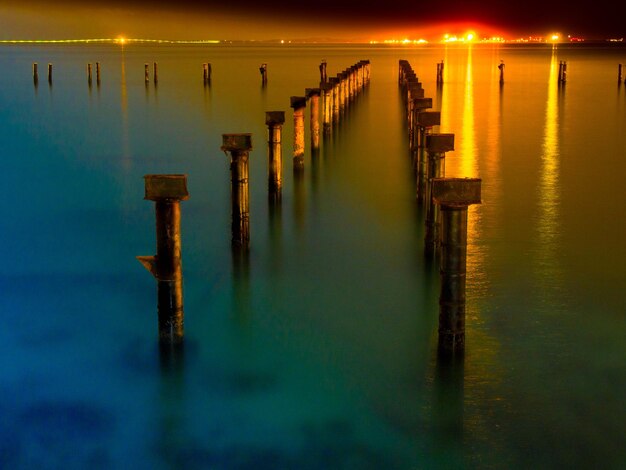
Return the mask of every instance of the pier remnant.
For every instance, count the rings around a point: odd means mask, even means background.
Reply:
[[[437,85],[443,84],[443,75],[444,65],[444,61],[442,60],[441,62],[437,64],[437,67],[436,84],[439,84]]]
[[[247,250],[249,247],[250,233],[249,218],[249,153],[252,148],[251,134],[247,133],[241,134],[222,134],[223,141],[221,150],[230,154],[231,188],[232,248],[235,250]]]
[[[268,127],[268,192],[270,202],[279,203],[281,199],[282,185],[282,127],[285,121],[285,111],[270,111],[266,113],[266,124]]]
[[[428,159],[425,155],[426,139],[427,132],[435,126],[440,125],[441,115],[440,111],[418,111],[415,124],[417,127],[417,144],[416,161],[415,165],[417,169],[417,190],[416,194],[419,204],[423,203],[427,201],[426,194],[426,190],[428,182]]]
[[[99,85],[101,80],[101,69],[100,62],[96,62],[96,81],[97,85]]]
[[[331,132],[332,118],[332,96],[333,84],[327,82],[322,85],[321,89],[322,93],[323,121],[323,132],[324,136],[328,136]]]
[[[559,65],[558,82],[558,83],[562,84],[566,83],[567,77],[567,62],[565,61],[560,61]]]
[[[158,66],[157,62],[153,62],[153,80],[155,85],[157,85],[158,81]]]
[[[435,203],[432,196],[432,180],[445,177],[445,153],[454,150],[454,134],[431,134],[426,136],[426,140],[425,144],[428,156],[428,183],[426,186],[426,197],[425,240],[425,247],[428,252],[433,252],[436,248],[439,242],[440,236],[439,232],[440,226],[439,208]]]
[[[498,68],[500,72],[499,83],[502,84],[504,83],[504,70],[505,66],[504,61],[501,60],[499,66],[498,64]]]
[[[51,85],[52,83],[52,77],[53,65],[52,63],[48,63],[48,81]]]
[[[32,67],[33,73],[33,79],[35,86],[37,85],[39,80],[38,73],[38,63],[33,63]]]
[[[268,64],[264,63],[259,67],[259,69],[262,79],[262,85],[266,85],[267,83],[267,65]]]
[[[88,84],[91,85],[92,83],[92,64],[90,63],[87,64],[87,68]]]
[[[320,74],[320,84],[325,84],[327,81],[327,64],[326,60],[322,60],[319,66]]]
[[[211,63],[204,63],[203,66],[203,81],[205,85],[210,85],[211,81],[212,68]]]
[[[162,348],[172,350],[182,345],[184,332],[183,287],[180,219],[181,221],[180,202],[189,198],[186,175],[176,174],[144,175],[145,187],[145,199],[155,201],[156,223],[156,256],[137,256],[138,261],[157,279],[158,319],[158,327],[159,341]]]
[[[319,151],[320,146],[319,111],[319,100],[321,92],[320,88],[307,88],[305,91],[305,97],[310,101],[310,133],[311,147],[313,152]]]
[[[146,63],[144,65],[144,75],[146,86],[149,82],[149,65],[150,64]]]
[[[455,356],[463,354],[465,343],[466,268],[467,248],[467,223],[468,205],[481,204],[481,180],[473,178],[441,178],[432,180],[432,196],[436,204],[440,205],[442,216],[442,252],[440,272],[441,280],[438,345],[440,354],[444,356]]]
[[[305,140],[304,121],[304,110],[306,106],[306,97],[302,96],[292,96],[290,99],[290,107],[293,108],[294,132],[294,141],[293,164],[294,171],[300,171],[304,169]]]
[[[621,84],[622,80],[623,72],[623,64],[619,63],[621,64],[618,64],[618,84]]]

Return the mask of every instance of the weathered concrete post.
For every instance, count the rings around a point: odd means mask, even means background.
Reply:
[[[332,93],[333,87],[331,83],[325,82],[321,88],[322,92],[323,120],[323,132],[325,136],[330,134],[331,130],[332,116]]]
[[[319,65],[320,75],[320,84],[325,84],[327,81],[327,64],[326,60],[322,60],[321,64]]]
[[[38,83],[39,78],[38,77],[38,65],[37,63],[33,63],[32,69],[33,71],[33,81],[36,86]]]
[[[230,153],[231,186],[232,248],[235,250],[247,250],[249,246],[250,233],[249,218],[249,153],[252,148],[251,134],[222,134],[223,144],[220,150]]]
[[[92,81],[92,64],[90,63],[88,63],[87,66],[88,84],[91,85]]]
[[[282,185],[282,127],[285,121],[285,111],[270,111],[266,113],[266,124],[268,127],[268,187],[269,199],[271,203],[279,203],[281,199]]]
[[[290,99],[290,107],[293,108],[294,130],[294,144],[293,165],[294,171],[302,171],[304,168],[305,141],[304,118],[304,110],[306,107],[306,97],[300,96],[292,96]]]
[[[441,281],[439,320],[439,354],[446,356],[463,355],[465,343],[466,266],[467,250],[467,223],[468,205],[481,204],[481,179],[444,178],[432,180],[432,196],[436,203],[440,205],[442,216],[442,254],[440,271]]]
[[[319,151],[320,146],[319,111],[319,99],[321,92],[320,88],[307,88],[305,91],[305,96],[310,102],[310,132],[311,148],[313,152]]]
[[[454,150],[454,134],[431,134],[426,136],[426,145],[428,157],[428,183],[426,193],[426,208],[427,206],[425,225],[425,245],[427,253],[435,250],[439,242],[440,238],[439,230],[440,224],[439,208],[435,203],[432,196],[432,180],[445,177],[445,153]]]
[[[428,160],[425,156],[426,139],[427,131],[433,127],[440,125],[440,111],[419,111],[417,114],[416,124],[418,129],[416,160],[417,174],[417,198],[420,203],[426,202],[426,190],[428,182]]]
[[[153,65],[153,76],[154,84],[156,85],[158,82],[158,66],[157,62],[154,62]]]
[[[423,89],[414,85],[410,87],[410,96],[408,102],[408,115],[409,147],[411,154],[412,162],[414,170],[416,169],[421,156],[420,152],[423,147],[418,139],[419,135],[419,129],[417,123],[417,117],[418,113],[423,111],[432,107],[432,98],[425,98]]]
[[[146,86],[149,82],[149,65],[150,64],[146,63],[144,65],[144,75]]]
[[[499,83],[502,84],[504,83],[504,70],[505,66],[504,61],[501,60],[500,65],[499,63],[498,68],[500,72]]]
[[[262,79],[262,85],[266,85],[267,83],[267,65],[268,64],[264,63],[259,67],[259,69]]]
[[[166,349],[174,349],[182,344],[184,333],[183,289],[180,222],[181,218],[180,207],[180,201],[189,199],[186,175],[148,175],[144,176],[145,184],[145,199],[155,201],[156,223],[156,256],[137,256],[138,261],[154,276],[157,281],[158,294],[158,329],[160,346]]]
[[[52,81],[52,75],[53,65],[50,63],[48,63],[48,81],[51,85]]]

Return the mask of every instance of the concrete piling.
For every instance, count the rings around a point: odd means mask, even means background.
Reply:
[[[89,63],[87,65],[87,72],[88,80],[88,84],[91,85],[92,81],[92,65],[93,64]]]
[[[442,178],[432,180],[432,196],[435,202],[440,206],[442,217],[442,252],[440,272],[441,280],[438,343],[439,354],[443,356],[460,356],[464,354],[465,340],[466,269],[467,247],[467,223],[468,205],[481,204],[481,180],[470,178]]]
[[[559,65],[558,84],[562,84],[566,83],[567,77],[567,62],[565,61],[560,61]]]
[[[327,83],[327,78],[328,80],[327,73],[327,64],[326,60],[322,60],[322,61],[319,66],[320,74],[320,85]]]
[[[101,67],[99,62],[96,62],[96,79],[97,85],[99,85],[101,81]]]
[[[500,72],[499,83],[502,84],[504,83],[504,70],[505,66],[504,61],[501,60],[499,66],[498,64],[498,68]]]
[[[232,246],[233,250],[247,250],[249,247],[250,233],[249,214],[249,168],[248,163],[250,150],[252,149],[251,134],[222,134],[223,143],[220,150],[230,153],[231,191],[231,218]]]
[[[300,96],[292,96],[290,99],[290,106],[293,110],[294,128],[294,142],[293,165],[294,171],[302,171],[304,168],[305,141],[304,120],[304,110],[306,106],[306,97]]]
[[[158,66],[157,62],[154,62],[153,65],[153,80],[155,85],[157,85],[158,81]]]
[[[436,248],[439,242],[440,236],[440,225],[439,208],[435,203],[432,196],[432,180],[445,177],[445,153],[454,150],[454,134],[431,134],[426,136],[426,146],[428,157],[428,183],[426,186],[426,205],[425,236],[425,247],[427,252],[433,252]]]
[[[331,131],[332,119],[332,96],[333,84],[326,82],[321,87],[322,92],[323,122],[323,133],[325,136],[329,135]]]
[[[305,97],[310,101],[310,132],[311,148],[313,152],[319,151],[320,146],[319,111],[319,100],[321,92],[320,88],[307,88],[305,91]]]
[[[259,67],[259,69],[262,79],[262,85],[266,85],[267,83],[267,65],[268,64],[264,63]]]
[[[51,85],[52,83],[52,77],[53,65],[50,63],[48,63],[48,81]]]
[[[170,175],[144,175],[145,187],[145,199],[155,201],[157,251],[155,256],[137,256],[140,263],[157,279],[158,295],[158,326],[159,342],[163,350],[175,350],[183,343],[184,329],[183,288],[180,219],[181,221],[180,201],[189,199],[186,175]]]
[[[150,64],[146,63],[144,65],[144,77],[146,85],[149,83],[149,65]]]
[[[280,202],[282,189],[282,127],[285,121],[285,111],[270,111],[266,113],[266,124],[268,127],[268,187],[269,201],[276,204]]]
[[[444,61],[442,60],[441,62],[437,64],[437,70],[436,83],[439,84],[443,84],[443,77],[444,65]]]
[[[35,85],[37,85],[39,80],[38,73],[38,63],[33,63],[32,67],[33,75],[33,81]]]
[[[204,63],[203,66],[203,81],[205,85],[210,85],[211,81],[212,69],[212,67],[210,63]]]
[[[336,125],[338,123],[340,114],[339,111],[339,79],[336,77],[332,77],[328,79],[332,87],[332,97],[331,101],[332,105],[332,124]]]
[[[416,124],[417,128],[417,148],[416,157],[417,179],[417,191],[416,195],[419,203],[426,201],[426,190],[429,176],[428,171],[428,160],[425,155],[426,141],[426,137],[427,133],[432,127],[440,125],[440,112],[436,111],[419,111],[417,114]]]
[[[623,64],[618,64],[618,84],[621,84],[622,80],[623,72]]]

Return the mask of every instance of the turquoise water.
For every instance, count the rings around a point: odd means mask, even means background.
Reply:
[[[462,47],[390,48],[379,46],[88,46],[0,47],[0,199],[2,255],[0,266],[0,424],[0,465],[4,468],[305,468],[620,468],[626,457],[624,390],[626,386],[625,220],[626,86],[617,87],[617,64],[624,61],[625,49],[602,47]],[[483,205],[470,207],[466,355],[463,363],[445,364],[436,359],[439,269],[424,257],[423,214],[417,204],[397,77],[399,59],[408,59],[443,118],[439,131],[456,133],[456,148],[446,156],[446,175],[480,177],[483,181]],[[182,203],[183,262],[185,303],[185,354],[173,369],[160,366],[157,346],[155,281],[134,258],[155,253],[153,202],[143,200],[143,174],[187,173],[190,199]],[[371,60],[372,80],[315,159],[307,148],[304,181],[293,180],[290,157],[293,132],[288,98],[318,84],[320,60],[327,59],[330,77],[362,59]],[[230,249],[229,159],[220,150],[222,133],[252,132],[250,164],[251,249],[248,264],[234,265]],[[283,135],[284,183],[281,209],[268,210],[265,114],[269,110],[287,111]],[[143,63],[159,61],[159,86],[144,84]],[[102,83],[87,87],[86,63],[102,63]],[[568,61],[568,83],[559,88],[555,73],[560,60]],[[444,87],[436,90],[436,62],[445,61]],[[202,85],[203,62],[212,63],[211,87]],[[258,65],[268,63],[268,86],[262,89]],[[35,89],[31,76],[31,63],[39,62],[40,82]],[[497,84],[500,59],[506,63],[504,87]],[[45,66],[54,63],[53,85],[46,82]]]

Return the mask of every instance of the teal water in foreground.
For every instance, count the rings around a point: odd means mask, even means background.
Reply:
[[[617,86],[617,64],[624,61],[626,49],[603,47],[487,47],[273,46],[0,46],[0,236],[3,252],[0,268],[0,468],[416,469],[443,468],[620,468],[626,459],[626,351],[625,250],[626,86]],[[417,204],[397,77],[399,59],[408,59],[443,118],[439,131],[455,133],[455,151],[446,155],[446,175],[483,179],[483,204],[469,209],[467,340],[465,361],[450,365],[436,359],[439,269],[424,256],[423,213]],[[183,264],[185,305],[185,353],[175,367],[162,367],[157,353],[156,284],[134,257],[154,254],[154,206],[143,198],[143,174],[187,173],[190,199],[182,203]],[[330,77],[362,59],[371,60],[372,80],[314,159],[307,148],[304,181],[293,180],[291,161],[293,130],[288,98],[318,84],[318,64],[326,58]],[[251,132],[254,148],[250,156],[251,249],[248,264],[233,264],[230,248],[229,160],[220,149],[222,133]],[[281,209],[268,210],[265,111],[286,110],[283,138],[284,183]],[[102,83],[87,87],[86,63],[102,63]],[[144,85],[143,66],[157,60],[160,83]],[[559,87],[556,73],[560,60],[568,61],[568,83]],[[445,61],[445,84],[435,88],[436,62]],[[212,63],[211,87],[202,85],[203,62]],[[268,86],[262,89],[258,66],[268,63]],[[39,62],[40,82],[35,89],[31,76],[31,63]],[[500,59],[506,63],[504,87],[497,84]],[[54,63],[53,85],[46,82],[45,64]]]

